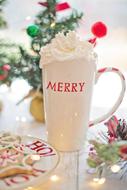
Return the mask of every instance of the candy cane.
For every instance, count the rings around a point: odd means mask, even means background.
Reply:
[[[102,122],[109,118],[117,109],[120,105],[123,99],[125,92],[126,88],[126,84],[124,75],[119,71],[119,69],[113,67],[109,68],[111,67],[107,68],[103,68],[97,71],[96,80],[97,82],[99,78],[103,73],[109,72],[113,72],[117,74],[120,78],[121,79],[122,89],[120,94],[116,102],[113,107],[109,110],[110,111],[99,118],[95,119],[95,120],[90,122],[89,124],[89,128],[90,127],[97,124]]]

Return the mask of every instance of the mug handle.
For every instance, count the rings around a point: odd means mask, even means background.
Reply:
[[[105,120],[113,114],[117,109],[120,105],[123,99],[125,93],[126,87],[125,78],[121,72],[116,68],[109,67],[107,68],[103,68],[98,70],[96,75],[95,82],[97,82],[99,78],[103,73],[112,72],[116,73],[120,78],[121,79],[122,89],[118,98],[116,102],[113,106],[108,112],[109,113],[107,113],[100,117],[92,121],[90,121],[89,126],[90,127],[104,121]]]

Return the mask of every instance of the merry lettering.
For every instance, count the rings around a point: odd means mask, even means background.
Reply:
[[[83,92],[85,88],[85,82],[81,82],[75,83],[71,82],[73,83],[69,82],[64,82],[66,83],[62,82],[53,82],[49,81],[47,86],[46,88],[48,89],[57,92],[55,91],[60,92]]]

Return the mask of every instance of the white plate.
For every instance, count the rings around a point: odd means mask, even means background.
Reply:
[[[35,154],[40,156],[40,160],[36,162],[33,166],[33,168],[35,172],[35,176],[31,175],[27,175],[22,174],[6,178],[5,178],[2,180],[0,180],[0,190],[23,190],[23,189],[31,186],[32,187],[38,185],[38,184],[43,182],[43,180],[45,180],[57,165],[59,160],[59,156],[56,150],[50,145],[46,142],[40,139],[29,136],[24,136],[22,137],[21,138],[21,145],[16,147],[18,149],[21,151],[21,150],[30,154]]]

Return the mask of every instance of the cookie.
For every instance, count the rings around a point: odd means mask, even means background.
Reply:
[[[1,132],[0,135],[0,148],[6,147],[10,145],[17,144],[19,144],[21,141],[21,137],[17,135],[14,135],[8,132]]]
[[[24,153],[19,151],[14,147],[13,146],[10,146],[6,147],[0,148],[0,179],[11,176],[19,174],[33,174],[32,166],[35,162],[34,158],[33,160],[31,154]]]

